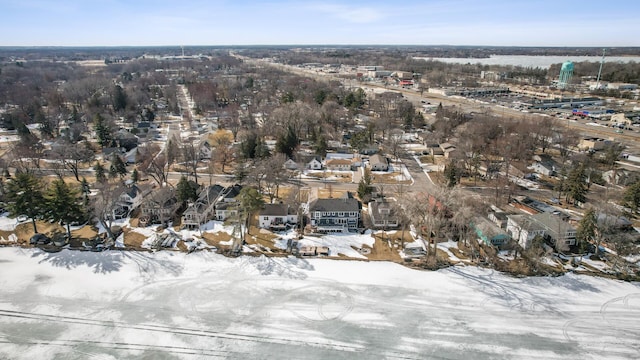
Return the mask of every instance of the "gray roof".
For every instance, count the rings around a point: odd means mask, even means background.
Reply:
[[[311,203],[309,208],[310,212],[321,211],[339,211],[346,212],[344,211],[352,212],[360,210],[360,205],[359,201],[354,198],[344,198],[340,199],[317,199]]]
[[[242,189],[242,185],[236,184],[231,186],[230,186],[225,189],[224,190],[222,194],[223,198],[228,199],[232,199],[237,197]]]
[[[259,212],[260,216],[286,216],[293,213],[292,209],[286,204],[265,204],[263,209]]]
[[[370,157],[369,161],[371,165],[379,164],[388,165],[387,158],[379,154],[375,154]]]
[[[216,185],[207,186],[199,193],[198,198],[198,202],[211,203],[215,202],[215,201],[224,189],[225,188],[220,185],[216,184]]]

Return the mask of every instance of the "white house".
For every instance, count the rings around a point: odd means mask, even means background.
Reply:
[[[388,171],[389,167],[388,163],[387,158],[379,154],[374,154],[376,155],[371,156],[369,160],[370,167],[372,171]]]
[[[322,170],[323,165],[322,164],[322,163],[318,157],[315,157],[309,161],[306,165],[306,168],[312,170]]]
[[[265,204],[263,209],[259,212],[259,227],[262,228],[283,230],[298,223],[298,216],[295,209],[285,204]]]
[[[150,189],[143,190],[135,184],[132,184],[125,189],[120,195],[117,202],[116,207],[112,210],[113,219],[121,219],[126,217],[130,215],[130,213],[141,205],[144,197],[150,192]]]
[[[291,159],[287,159],[283,165],[284,168],[288,170],[296,170],[298,169],[298,165],[295,161]]]
[[[536,222],[528,215],[509,215],[507,222],[507,233],[514,239],[515,239],[522,248],[526,249],[530,247],[533,239],[537,236],[545,236],[545,228],[540,225]]]

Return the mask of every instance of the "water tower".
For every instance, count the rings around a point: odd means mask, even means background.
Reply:
[[[570,61],[568,61],[563,63],[561,69],[558,84],[558,88],[562,89],[566,89],[569,85],[572,77],[574,68],[574,64]]]

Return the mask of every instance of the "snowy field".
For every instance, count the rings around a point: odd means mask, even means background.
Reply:
[[[187,254],[167,251],[154,253],[108,251],[101,253],[70,251],[49,254],[36,249],[0,248],[0,359],[7,359],[439,359],[638,359],[640,352],[640,284],[570,274],[562,277],[517,279],[491,271],[470,267],[454,267],[436,272],[416,271],[391,263],[288,258],[244,257],[231,259],[207,252]]]

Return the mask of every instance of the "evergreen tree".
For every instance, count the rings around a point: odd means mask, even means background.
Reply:
[[[188,201],[193,201],[197,199],[197,185],[193,182],[188,180],[186,176],[183,175],[180,179],[176,187],[176,196],[180,202],[185,203]]]
[[[271,152],[262,138],[258,138],[255,148],[254,155],[255,158],[264,159],[262,158],[267,158],[271,156]]]
[[[246,138],[240,143],[240,150],[241,154],[244,159],[251,159],[255,158],[256,148],[258,140],[257,133],[252,132],[247,134]]]
[[[250,226],[250,220],[254,213],[263,207],[265,202],[262,196],[255,188],[251,187],[244,187],[240,192],[239,196],[241,205],[245,215],[245,228],[248,234],[249,224]]]
[[[83,220],[84,215],[84,210],[82,206],[82,199],[77,188],[68,186],[63,180],[58,179],[52,182],[45,192],[46,216],[49,220],[59,222],[66,226],[67,232],[67,236],[71,239],[70,223]]]
[[[635,214],[637,214],[640,207],[640,180],[637,180],[626,188],[623,199],[624,205],[630,209]]]
[[[593,208],[589,208],[585,213],[583,217],[580,221],[577,229],[576,236],[577,239],[580,243],[580,247],[583,252],[586,247],[586,244],[596,242],[598,235],[598,231],[597,216],[595,211]],[[596,255],[598,254],[598,250],[596,245]]]
[[[109,145],[113,140],[111,130],[108,125],[106,121],[100,114],[96,114],[94,118],[94,130],[95,130],[98,142],[103,148]]]
[[[276,142],[276,151],[283,154],[287,155],[288,158],[292,158],[294,152],[296,148],[299,144],[299,140],[297,135],[293,126],[289,125],[287,128],[287,131],[279,136]]]
[[[314,146],[315,154],[319,156],[324,157],[326,154],[328,146],[327,141],[324,135],[320,134],[322,135],[317,136],[317,138],[314,144]]]
[[[43,190],[42,182],[32,174],[28,173],[18,173],[6,183],[6,196],[8,208],[11,216],[15,217],[23,215],[27,216],[31,218],[34,232],[37,233],[36,219],[42,219],[45,213]]]
[[[125,109],[128,101],[126,93],[122,87],[118,85],[115,85],[115,86],[112,99],[113,103],[113,107],[116,112],[120,111]]]
[[[444,109],[442,103],[439,103],[438,107],[437,108],[435,114],[436,112],[435,118],[436,116],[436,120],[443,120],[445,116],[444,113]]]
[[[371,174],[369,169],[365,169],[365,172],[358,185],[357,193],[361,200],[365,201],[369,200],[366,198],[372,193],[373,189],[371,185]]]
[[[444,176],[447,181],[447,186],[450,188],[455,186],[459,181],[459,171],[457,167],[454,162],[450,162],[445,165],[444,172]]]
[[[84,198],[84,206],[87,206],[89,202],[90,186],[88,182],[85,177],[83,177],[80,184],[82,193]]]
[[[583,165],[580,165],[573,168],[569,174],[565,184],[566,188],[566,192],[568,197],[567,201],[571,198],[575,205],[586,202],[586,198],[587,188],[585,170]]]
[[[95,173],[96,181],[100,183],[105,183],[107,180],[105,169],[101,163],[100,162],[96,162],[93,168],[93,169]]]
[[[137,183],[139,180],[139,174],[137,170],[138,169],[133,169],[132,173],[131,174],[131,180],[134,182],[132,183]]]
[[[281,101],[283,103],[291,103],[295,101],[295,98],[292,92],[290,91],[288,91],[282,96]]]
[[[126,164],[122,160],[119,155],[118,155],[114,152],[112,155],[111,159],[111,163],[109,171],[110,177],[114,178],[118,176],[123,177],[127,174]]]

